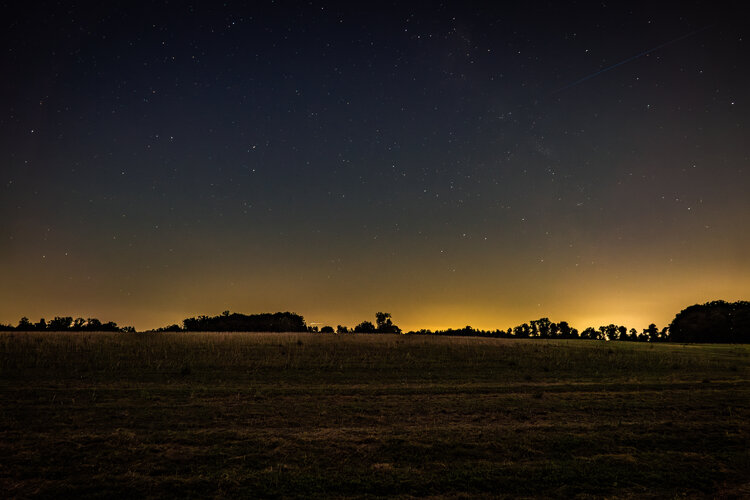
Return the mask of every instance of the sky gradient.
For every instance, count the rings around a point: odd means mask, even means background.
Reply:
[[[404,3],[260,2],[128,3],[118,6],[106,2],[92,10],[74,6],[4,7],[0,129],[0,324],[66,315],[98,318],[143,330],[228,310],[246,313],[295,311],[312,324],[352,326],[385,310],[402,329],[464,327],[503,329],[544,316],[580,328],[615,323],[642,329],[652,322],[664,327],[682,308],[708,300],[750,300],[750,50],[741,14],[710,2],[594,3],[523,2],[512,6],[480,2]]]

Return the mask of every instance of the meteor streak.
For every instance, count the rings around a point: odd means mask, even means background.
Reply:
[[[554,94],[562,91],[577,85],[608,71],[658,50],[672,44],[685,39],[708,29],[714,25],[709,25],[702,28],[698,29],[674,39],[647,50],[593,73],[558,89],[552,92]]]

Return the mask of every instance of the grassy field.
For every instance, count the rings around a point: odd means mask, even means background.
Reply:
[[[93,334],[0,334],[0,491],[3,498],[59,497],[367,497],[750,498],[750,346],[683,345],[371,335],[344,336],[304,334]]]

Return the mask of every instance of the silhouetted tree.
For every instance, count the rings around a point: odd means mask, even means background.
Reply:
[[[337,326],[336,332],[339,334],[345,334],[350,332],[346,326],[338,325]]]
[[[47,329],[51,331],[65,331],[70,330],[73,323],[73,317],[56,317],[52,320],[51,320],[47,326]]]
[[[320,329],[320,333],[334,333],[334,331],[333,327],[329,326],[324,326]]]
[[[608,325],[599,327],[599,338],[603,340],[618,340],[618,327],[612,323]]]
[[[531,327],[526,323],[522,323],[524,324],[514,327],[514,336],[521,338],[526,338],[530,337],[532,332]]]
[[[392,323],[391,314],[382,312],[376,312],[376,328],[377,332],[382,333],[401,333],[401,329]]]
[[[596,340],[600,339],[600,332],[596,330],[592,327],[588,327],[582,331],[581,334],[581,338],[584,339],[591,339]]]
[[[120,329],[116,323],[111,321],[102,325],[102,331],[111,332],[115,332],[120,331]]]
[[[572,338],[572,331],[570,325],[565,321],[561,321],[558,325],[558,327],[559,337],[565,339]]]
[[[43,331],[47,329],[47,324],[44,318],[40,318],[39,322],[35,323],[33,329],[37,331]]]
[[[160,328],[157,329],[156,332],[178,332],[182,331],[182,329],[179,325],[175,324],[173,324],[168,326]]]
[[[102,324],[100,320],[96,318],[88,318],[87,321],[86,328],[84,328],[88,331],[102,331]]]
[[[662,341],[669,341],[669,327],[665,326],[666,327],[663,327],[659,334],[659,340]]]
[[[551,322],[548,318],[544,317],[530,322],[531,332],[531,336],[535,337],[546,338],[550,337]]]
[[[34,325],[30,322],[28,318],[24,316],[20,320],[16,328],[16,330],[21,331],[31,331],[34,329]]]
[[[651,323],[648,327],[647,329],[644,329],[643,334],[647,337],[650,342],[654,342],[658,341],[659,334],[659,330],[658,329],[654,323]]]
[[[626,341],[628,340],[627,328],[624,326],[618,326],[617,329],[617,340]]]
[[[558,338],[561,336],[560,333],[559,326],[558,324],[553,322],[554,323],[550,323],[550,338]]]
[[[368,321],[363,321],[363,322],[354,327],[354,333],[375,333],[376,331],[375,325]]]
[[[631,328],[629,332],[629,336],[628,340],[633,341],[638,341],[638,333],[636,329],[635,328]]]

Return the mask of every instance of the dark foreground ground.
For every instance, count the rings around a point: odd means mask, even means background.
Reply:
[[[156,497],[367,497],[750,498],[750,349],[746,346],[691,346],[571,341],[509,340],[383,336],[327,336],[276,334],[17,334],[0,334],[0,496],[7,498]]]

